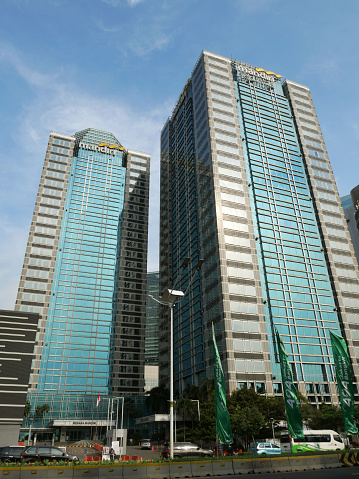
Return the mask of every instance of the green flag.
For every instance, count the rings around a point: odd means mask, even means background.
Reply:
[[[348,434],[358,434],[358,429],[355,424],[354,419],[354,387],[353,387],[351,370],[349,357],[345,340],[341,337],[330,331],[330,335],[336,371],[337,380],[341,405],[345,429]]]
[[[284,396],[288,428],[290,435],[295,439],[304,439],[302,420],[297,391],[293,382],[293,377],[291,368],[288,361],[288,357],[283,343],[276,328],[276,336],[278,348],[280,363]]]
[[[214,328],[212,322],[213,343],[214,351],[214,377],[215,399],[216,423],[216,433],[219,442],[223,444],[232,444],[233,442],[230,418],[226,405],[225,386],[224,376],[218,351],[215,338]]]

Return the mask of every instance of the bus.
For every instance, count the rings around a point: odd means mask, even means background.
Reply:
[[[304,440],[299,442],[295,441],[289,434],[288,431],[281,432],[280,443],[282,452],[293,452],[293,453],[305,451],[335,450],[338,451],[344,449],[345,445],[341,436],[336,432],[332,430],[303,430]]]

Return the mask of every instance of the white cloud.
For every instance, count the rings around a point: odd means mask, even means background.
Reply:
[[[6,61],[33,90],[33,97],[24,107],[19,119],[18,127],[14,134],[16,141],[16,157],[12,156],[12,162],[6,162],[7,180],[1,177],[1,194],[3,199],[2,210],[9,213],[7,224],[0,224],[1,232],[0,263],[0,287],[3,300],[0,307],[12,307],[16,294],[28,233],[27,226],[20,226],[30,223],[32,211],[28,205],[34,204],[41,170],[50,130],[73,134],[80,130],[91,127],[112,132],[126,148],[147,152],[151,154],[151,172],[149,246],[149,270],[158,270],[159,191],[159,144],[160,132],[168,113],[171,109],[172,102],[144,111],[140,100],[134,107],[117,97],[95,96],[81,88],[61,79],[59,75],[45,75],[31,69],[15,50],[1,49],[0,63]],[[5,300],[11,297],[10,304]],[[22,216],[19,221],[20,210]]]
[[[128,0],[127,3],[132,7],[133,7],[139,4],[144,2],[146,0]]]
[[[24,228],[20,228],[13,224],[7,220],[0,223],[0,235],[1,239],[0,258],[0,309],[14,309],[17,291],[19,284],[21,270],[25,253],[28,231]]]
[[[154,3],[148,2],[144,8],[128,13],[125,24],[115,23],[121,21],[114,15],[109,24],[109,20],[96,19],[95,22],[100,31],[108,34],[108,40],[119,49],[122,55],[127,56],[135,54],[136,56],[143,57],[154,51],[163,51],[170,43],[175,34],[175,30],[172,27],[173,24],[172,19],[177,16],[179,10],[176,5],[168,0]],[[124,5],[124,0],[101,0],[115,7]],[[127,0],[127,6],[135,7],[146,0]]]
[[[251,15],[252,14],[257,14],[263,11],[267,11],[270,8],[272,8],[273,4],[277,2],[279,0],[235,0],[234,3],[238,5],[239,5],[240,8],[242,13]]]
[[[101,0],[104,2],[112,6],[113,7],[123,6],[126,4],[130,6],[131,7],[133,7],[139,4],[144,2],[146,0]]]
[[[162,50],[170,43],[171,37],[161,32],[156,29],[152,29],[152,31],[143,31],[139,32],[129,41],[128,46],[135,54],[139,56],[143,56],[147,55],[153,51],[158,50]]]
[[[355,133],[355,136],[358,140],[359,138],[359,125],[358,123],[354,123],[353,125],[352,123],[352,127]]]

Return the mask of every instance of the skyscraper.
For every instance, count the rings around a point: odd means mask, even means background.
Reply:
[[[113,134],[89,128],[72,136],[51,132],[35,206],[16,304],[16,310],[36,312],[41,314],[40,329],[30,385],[31,398],[43,393],[60,395],[67,400],[70,394],[85,395],[126,395],[142,393],[144,388],[144,335],[147,259],[149,172],[149,155],[124,148]],[[75,407],[69,405],[68,409],[76,418]],[[65,407],[61,414],[66,417],[67,412]],[[47,395],[44,401],[51,401]]]
[[[161,135],[161,219],[160,242],[160,291],[177,284],[175,289],[185,291],[198,258],[205,259],[202,268],[185,298],[174,309],[174,367],[175,389],[179,394],[189,384],[199,384],[204,376],[213,377],[213,356],[210,325],[214,324],[228,391],[244,386],[253,387],[260,393],[281,394],[280,371],[274,333],[277,328],[284,342],[298,387],[313,403],[330,402],[336,398],[335,374],[328,330],[335,331],[347,340],[355,379],[358,378],[359,336],[359,288],[358,268],[330,163],[309,88],[269,71],[204,51],[200,56]],[[168,376],[169,335],[168,330],[168,308],[163,308],[161,319],[160,373],[162,380]],[[190,257],[190,263],[180,272],[185,257]]]
[[[359,233],[358,229],[356,216],[357,208],[357,202],[356,198],[358,195],[358,186],[351,190],[350,194],[343,197],[341,197],[341,201],[346,219],[347,224],[353,245],[355,253],[358,262],[359,264]]]
[[[159,303],[151,299],[148,299],[146,305],[146,315],[145,338],[145,389],[149,390],[158,385],[158,377],[159,369],[158,365],[159,347]],[[159,272],[147,272],[147,294],[152,295],[157,298],[159,297]]]

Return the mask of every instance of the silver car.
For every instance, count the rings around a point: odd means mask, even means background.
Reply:
[[[151,444],[150,439],[142,439],[141,444],[141,449],[151,449]]]
[[[179,443],[174,443],[173,452],[174,457],[176,458],[192,456],[213,457],[214,453],[211,449],[203,449],[195,444],[188,442],[177,442]]]

